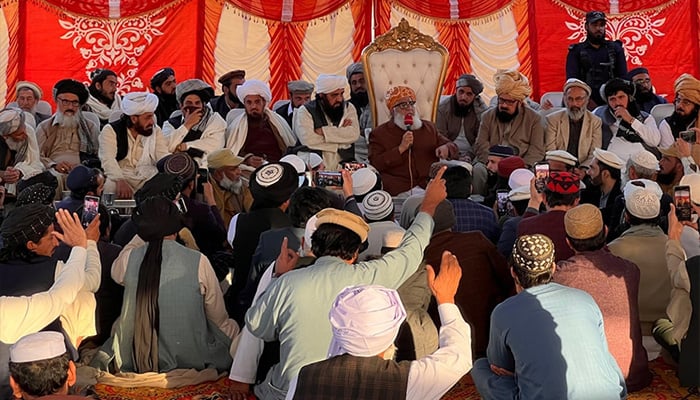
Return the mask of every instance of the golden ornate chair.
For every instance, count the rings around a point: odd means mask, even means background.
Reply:
[[[418,110],[422,119],[435,121],[443,85],[447,70],[449,56],[446,48],[429,36],[422,33],[402,19],[398,25],[376,39],[362,51],[362,61],[364,65],[373,123],[375,127],[389,120],[390,114],[385,104],[384,94],[391,87],[399,85],[410,86],[416,93]]]

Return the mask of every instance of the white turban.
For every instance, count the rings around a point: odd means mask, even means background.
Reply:
[[[332,307],[329,315],[333,333],[333,337],[329,350],[329,357],[346,353],[351,355],[364,357],[375,356],[388,349],[396,339],[400,326],[407,316],[397,291],[377,285],[362,285],[343,289],[337,297]]]
[[[322,74],[317,77],[316,83],[316,93],[330,93],[337,90],[341,89],[345,89],[347,83],[347,79],[343,76],[326,74]]]
[[[25,116],[23,111],[19,109],[9,108],[0,111],[0,136],[6,136],[13,133],[18,130],[25,122]]]
[[[154,94],[146,92],[132,92],[125,95],[122,99],[121,104],[122,112],[127,115],[132,116],[138,116],[147,113],[151,113],[155,111],[158,105],[158,97]]]
[[[269,86],[265,83],[261,81],[257,80],[248,80],[243,84],[238,86],[236,90],[237,97],[242,101],[244,101],[246,96],[253,95],[260,95],[268,104],[271,100],[272,96]]]

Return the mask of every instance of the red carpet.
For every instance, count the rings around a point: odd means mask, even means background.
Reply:
[[[196,385],[187,386],[177,389],[145,388],[131,388],[117,387],[100,384],[95,385],[94,391],[96,396],[101,400],[197,400],[212,400],[227,399],[228,387],[229,380],[226,376],[214,382],[209,382]]]

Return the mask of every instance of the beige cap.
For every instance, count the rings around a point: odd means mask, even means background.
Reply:
[[[316,214],[317,219],[315,225],[317,229],[323,224],[329,223],[342,226],[356,233],[360,238],[361,242],[366,241],[370,227],[363,219],[356,215],[349,212],[331,208],[327,208],[322,210]]]
[[[629,196],[625,198],[625,202],[626,210],[632,215],[638,218],[645,219],[651,219],[657,217],[660,211],[660,201],[656,193],[652,190],[645,188],[633,191]]]
[[[563,88],[563,92],[566,92],[569,88],[573,87],[577,87],[581,88],[585,91],[586,91],[588,96],[592,95],[591,94],[591,89],[589,85],[582,81],[578,79],[574,78],[569,78],[566,82]]]
[[[222,149],[213,152],[208,155],[207,160],[207,164],[209,168],[215,169],[228,166],[239,166],[244,160],[244,159],[233,154],[232,150],[226,149]]]
[[[700,173],[694,173],[692,174],[688,174],[683,176],[680,181],[679,185],[686,185],[690,187],[691,201],[695,204],[700,205]]]
[[[605,150],[598,148],[596,148],[593,153],[594,157],[599,161],[613,168],[622,170],[624,164],[620,157],[614,153],[610,151]]]
[[[667,156],[674,157],[679,159],[682,157],[681,156],[677,148],[677,147],[672,145],[671,147],[665,148],[658,147],[658,148],[662,155]]]
[[[564,150],[553,150],[545,152],[545,161],[558,161],[566,164],[572,166],[576,166],[578,160],[576,157]]]
[[[530,184],[521,186],[511,190],[508,194],[508,199],[511,201],[529,200],[531,196],[530,189]]]
[[[587,239],[592,238],[599,234],[604,228],[602,214],[598,207],[591,204],[582,204],[567,211],[565,215],[564,222],[566,234],[570,237],[576,239]]]
[[[646,150],[640,150],[630,156],[631,161],[636,165],[640,167],[652,170],[659,170],[659,165],[658,160],[654,154]]]

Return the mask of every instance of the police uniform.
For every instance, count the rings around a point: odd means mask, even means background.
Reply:
[[[624,50],[622,44],[619,40],[611,41],[606,40],[604,44],[597,48],[592,45],[588,39],[584,42],[570,45],[566,63],[566,78],[577,78],[587,83],[592,88],[591,99],[598,105],[603,105],[607,103],[601,98],[599,91],[602,84],[615,77],[625,78],[627,74],[627,67]]]

